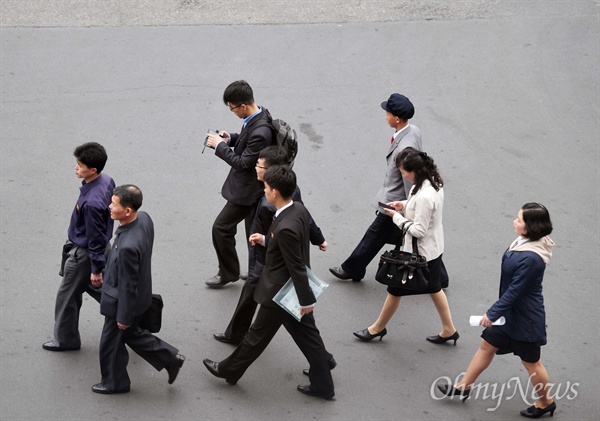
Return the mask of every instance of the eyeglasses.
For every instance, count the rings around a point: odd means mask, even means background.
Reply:
[[[268,167],[261,166],[257,164],[254,166],[257,168],[264,169],[268,169]]]
[[[242,106],[243,105],[245,104],[239,104],[239,105],[233,107],[232,108],[230,104],[229,107],[230,111],[233,111],[238,108]]]

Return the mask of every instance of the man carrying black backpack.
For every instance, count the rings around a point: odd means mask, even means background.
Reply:
[[[264,148],[273,144],[273,126],[270,121],[267,110],[255,104],[252,87],[245,81],[241,80],[232,83],[224,90],[223,101],[235,115],[244,121],[242,129],[239,134],[222,131],[217,135],[207,134],[206,145],[216,150],[215,154],[232,167],[222,187],[221,193],[227,202],[213,224],[212,233],[213,244],[217,255],[219,266],[218,274],[206,281],[206,285],[212,288],[220,288],[229,283],[237,281],[240,275],[240,266],[236,248],[235,236],[238,224],[244,219],[247,239],[250,235],[250,226],[255,205],[262,194],[262,185],[256,178],[255,167],[259,152]]]

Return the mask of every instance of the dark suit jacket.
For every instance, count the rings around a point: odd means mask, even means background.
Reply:
[[[265,108],[263,111],[251,119],[249,123],[243,128],[239,134],[230,134],[230,143],[220,142],[214,153],[232,167],[222,187],[221,194],[228,201],[236,205],[249,206],[254,205],[260,196],[263,187],[256,177],[255,167],[259,153],[262,149],[273,144],[273,137],[272,126],[269,122]]]
[[[144,212],[138,212],[136,219],[128,224],[119,226],[116,231],[114,241],[108,258],[103,281],[101,304],[101,314],[115,319],[125,325],[132,325],[135,317],[143,314],[151,304],[152,294],[151,260],[154,236],[153,222],[148,214]]]
[[[314,304],[316,300],[309,285],[306,270],[306,266],[310,267],[308,213],[305,207],[299,202],[294,202],[291,206],[282,211],[272,224],[266,236],[267,248],[265,265],[254,294],[255,301],[264,306],[274,308],[279,307],[271,300],[291,276],[301,306]]]
[[[272,223],[274,215],[276,211],[275,207],[271,205],[263,194],[257,206],[257,209],[252,223],[251,230],[252,233],[261,233],[266,235]],[[321,245],[325,240],[321,230],[316,223],[308,211],[309,235],[311,244],[316,245]],[[292,200],[303,204],[300,188],[297,186],[292,196]]]
[[[275,207],[271,205],[263,194],[258,203],[252,223],[250,233],[260,233],[266,236],[270,228],[273,221],[273,217],[276,211]],[[249,266],[249,270],[248,279],[252,282],[257,282],[263,270],[265,260],[266,250],[265,246],[257,244],[253,246],[251,253],[254,259]],[[316,245],[322,244],[325,240],[321,230],[313,219],[309,211],[308,215],[309,221],[309,235],[311,244]],[[300,190],[297,186],[292,196],[292,200],[303,204]]]

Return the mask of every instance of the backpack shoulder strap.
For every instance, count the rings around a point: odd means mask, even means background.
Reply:
[[[254,126],[254,128],[258,128],[267,126],[272,129],[270,130],[275,130],[275,128],[273,124],[273,119],[269,111],[265,108],[263,108],[263,112],[267,118],[265,119],[260,119],[260,120],[256,122],[256,126]]]

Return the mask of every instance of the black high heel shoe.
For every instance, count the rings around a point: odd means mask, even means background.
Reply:
[[[557,406],[555,402],[554,402],[544,408],[540,408],[532,406],[524,410],[520,411],[520,415],[529,418],[539,418],[545,414],[545,413],[549,412],[551,417],[552,417]]]
[[[381,331],[375,334],[371,334],[368,329],[361,330],[352,333],[362,341],[367,342],[377,337],[380,337],[380,342],[387,333],[387,329],[385,328]]]
[[[457,330],[454,334],[448,337],[441,337],[440,335],[430,336],[426,337],[426,340],[433,343],[438,344],[442,344],[452,340],[454,341],[454,346],[456,346],[456,342],[459,338],[460,336]]]
[[[470,389],[464,390],[460,390],[451,385],[437,385],[438,389],[446,396],[450,396],[459,395],[464,403],[469,396],[471,391]]]

